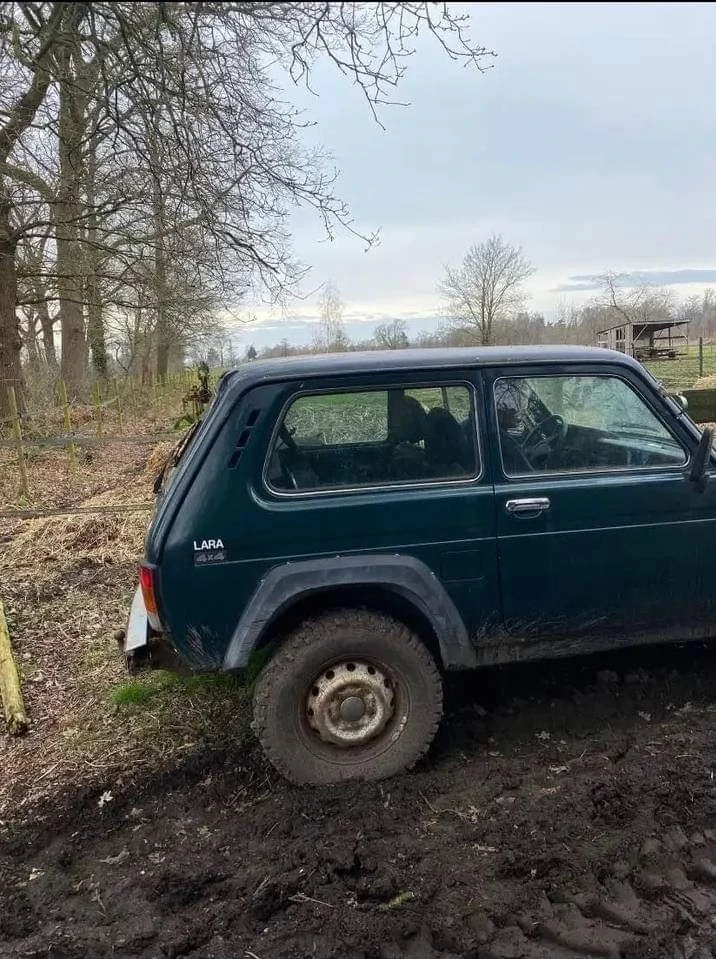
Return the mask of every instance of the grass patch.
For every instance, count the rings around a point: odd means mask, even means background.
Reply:
[[[663,382],[667,389],[674,390],[691,388],[699,376],[698,353],[698,347],[694,344],[690,344],[687,354],[672,360],[664,360],[648,361],[643,364],[655,377]],[[716,374],[716,344],[704,344],[704,352],[703,375]]]
[[[168,692],[175,693],[198,694],[206,696],[230,696],[244,691],[244,684],[231,674],[225,673],[194,674],[184,676],[161,670],[157,670],[123,683],[111,691],[110,696],[112,704],[119,708],[134,708],[145,705]]]
[[[410,891],[401,891],[387,902],[378,907],[382,911],[393,910],[398,909],[407,904],[414,901],[416,897],[414,893]]]
[[[133,707],[142,706],[155,697],[164,687],[160,685],[142,680],[129,680],[111,691],[110,697],[113,704],[118,707]]]
[[[196,747],[204,748],[231,744],[235,746],[247,740],[250,734],[250,691],[240,679],[229,673],[179,675],[163,671],[156,671],[131,679],[115,687],[109,694],[117,719],[126,731],[126,739],[133,749],[146,756],[153,754],[165,758],[173,753]]]

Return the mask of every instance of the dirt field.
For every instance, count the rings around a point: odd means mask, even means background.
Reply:
[[[713,721],[716,672],[713,652],[697,650],[638,656],[650,669],[638,669],[635,655],[554,667],[486,672],[472,691],[465,682],[450,694],[449,715],[431,755],[418,771],[382,784],[314,790],[289,787],[272,774],[253,745],[197,750],[182,763],[147,773],[128,770],[88,789],[65,789],[53,803],[37,808],[30,825],[6,829],[1,845],[0,954],[4,956],[281,957],[567,957],[571,956],[711,958],[716,952],[716,814]]]
[[[450,681],[445,722],[430,754],[415,772],[380,784],[323,789],[292,788],[272,773],[248,734],[248,693],[237,686],[157,678],[129,684],[111,633],[122,621],[133,585],[146,516],[128,514],[6,524],[0,532],[0,581],[24,678],[32,728],[25,740],[0,739],[0,957],[185,957],[227,959],[338,957],[373,959],[565,959],[592,955],[630,959],[706,959],[716,956],[716,651],[700,647],[638,651],[567,663],[493,670]],[[69,493],[60,453],[46,454],[34,467],[56,483],[48,503],[75,493],[94,501],[136,501],[148,495],[147,449],[114,455],[104,450]]]

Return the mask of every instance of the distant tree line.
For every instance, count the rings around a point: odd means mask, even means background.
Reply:
[[[687,320],[690,338],[716,338],[716,291],[709,289],[680,301],[670,289],[644,284],[630,284],[628,276],[606,271],[599,279],[599,288],[591,299],[581,305],[560,301],[551,323],[539,312],[527,309],[528,297],[524,284],[534,271],[522,250],[507,243],[501,236],[493,235],[485,241],[471,246],[459,267],[446,267],[439,289],[444,303],[444,317],[435,329],[410,336],[406,322],[399,318],[383,321],[375,327],[370,338],[351,340],[346,331],[343,318],[344,304],[336,284],[332,280],[325,286],[320,299],[320,314],[311,346],[294,346],[284,339],[277,345],[257,352],[252,346],[252,358],[289,355],[302,353],[373,349],[401,349],[409,347],[471,347],[483,345],[561,344],[595,345],[598,331],[629,322]]]

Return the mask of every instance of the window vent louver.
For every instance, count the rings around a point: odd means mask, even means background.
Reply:
[[[248,415],[241,431],[233,452],[229,460],[228,469],[235,469],[239,462],[244,449],[249,441],[253,427],[256,425],[260,415],[260,410],[256,409],[252,409]]]

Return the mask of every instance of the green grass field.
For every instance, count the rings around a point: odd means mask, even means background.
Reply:
[[[692,343],[689,347],[688,355],[672,360],[664,360],[645,363],[646,368],[670,390],[688,389],[692,387],[699,376],[698,347]],[[716,345],[707,343],[704,347],[703,375],[716,374]]]

